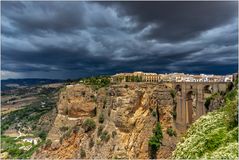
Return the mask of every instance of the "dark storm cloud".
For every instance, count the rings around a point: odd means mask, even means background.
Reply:
[[[194,37],[206,30],[211,29],[217,26],[223,25],[230,21],[232,18],[237,16],[237,2],[219,2],[213,1],[197,2],[193,1],[189,2],[162,2],[164,1],[152,2],[153,1],[145,3],[146,2],[118,2],[126,10],[123,10],[123,14],[135,16],[139,22],[142,26],[147,25],[151,23],[155,23],[158,27],[153,30],[150,35],[151,38],[157,38],[170,41],[176,41],[183,40]]]
[[[76,78],[84,76],[89,76],[101,74],[113,74],[117,72],[129,72],[137,70],[162,73],[167,72],[208,73],[222,74],[236,72],[237,68],[237,2],[103,2],[2,2],[2,74],[3,78],[14,77],[36,77],[59,78]]]

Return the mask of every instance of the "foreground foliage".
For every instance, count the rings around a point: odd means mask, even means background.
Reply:
[[[176,149],[173,153],[172,157],[176,159],[196,159],[200,158],[211,159],[238,159],[238,119],[237,121],[238,113],[237,106],[238,102],[237,97],[237,87],[235,89],[226,94],[225,98],[226,102],[225,106],[216,111],[209,113],[205,116],[203,116],[196,121],[188,130],[186,135],[179,144],[178,143]]]

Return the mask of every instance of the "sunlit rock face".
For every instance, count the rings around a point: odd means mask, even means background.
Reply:
[[[58,113],[53,126],[47,138],[51,140],[51,145],[42,147],[42,149],[32,157],[37,158],[108,158],[141,158],[145,159],[149,158],[148,140],[152,134],[152,131],[158,119],[153,112],[158,113],[164,135],[163,144],[158,152],[158,158],[168,158],[175,147],[176,142],[180,134],[176,137],[170,137],[166,132],[168,127],[173,127],[176,131],[174,124],[172,113],[173,105],[173,99],[170,94],[171,89],[163,84],[126,83],[128,84],[124,84],[112,85],[106,88],[100,88],[99,90],[95,90],[88,86],[82,84],[69,86],[62,90],[57,107]],[[87,118],[91,118],[95,123],[95,128],[87,132],[84,130],[83,123]],[[62,131],[65,126],[69,130],[74,130],[65,136],[67,131]],[[100,123],[99,116],[103,117],[103,122]],[[75,131],[76,126],[80,130]]]
[[[96,107],[96,100],[95,102],[96,97],[95,93],[93,91],[90,87],[86,87],[81,85],[70,86],[70,85],[66,87],[66,88],[60,95],[58,105],[58,113],[62,115],[66,115],[69,117],[75,118],[91,116],[94,115],[94,111]]]

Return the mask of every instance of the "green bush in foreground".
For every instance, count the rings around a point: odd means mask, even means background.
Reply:
[[[192,125],[187,132],[185,137],[183,137],[182,142],[178,143],[176,148],[173,153],[172,158],[177,159],[197,159],[201,158],[210,159],[238,159],[238,133],[237,118],[238,113],[237,106],[237,94],[235,90],[233,90],[226,95],[226,104],[217,111],[211,112],[206,115],[201,117],[194,123]]]

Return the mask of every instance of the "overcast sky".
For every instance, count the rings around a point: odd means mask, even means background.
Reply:
[[[143,71],[147,72],[166,73],[173,72],[217,74],[225,74],[237,72],[238,50],[237,39],[238,33],[238,27],[237,2],[161,2],[156,2],[2,2],[2,48],[1,57],[2,79],[9,78],[51,78],[55,79],[76,78],[104,74],[113,74],[119,72]]]

